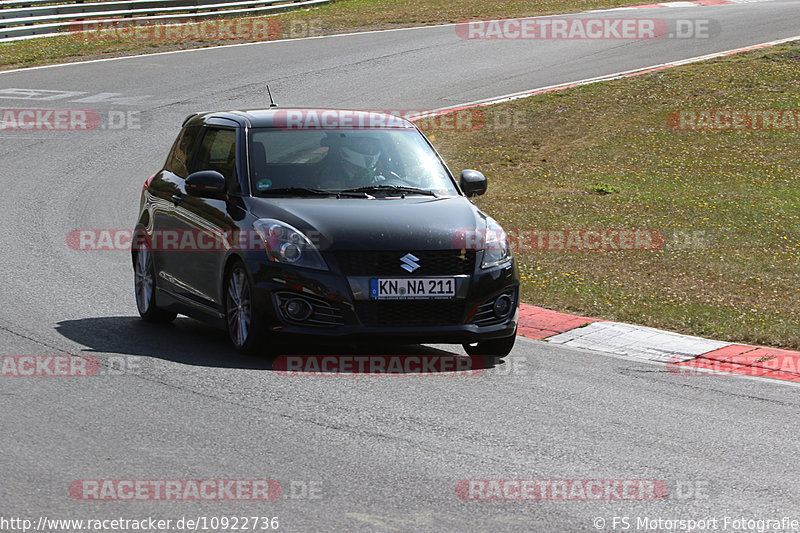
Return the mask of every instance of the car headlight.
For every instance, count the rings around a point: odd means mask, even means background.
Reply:
[[[511,256],[511,251],[506,234],[502,227],[491,217],[487,217],[486,222],[486,229],[484,243],[484,250],[483,261],[481,267],[484,269],[490,268],[510,260]]]
[[[259,219],[253,223],[255,231],[261,236],[265,249],[270,260],[286,264],[321,270],[328,270],[328,267],[317,247],[299,230],[283,222],[273,219]]]

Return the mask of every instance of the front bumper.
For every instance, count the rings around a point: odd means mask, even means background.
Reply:
[[[485,270],[477,270],[460,283],[457,298],[452,300],[374,301],[357,288],[364,278],[347,277],[334,267],[329,271],[302,270],[263,260],[263,256],[247,258],[255,289],[255,304],[258,308],[262,327],[285,338],[302,336],[350,342],[373,341],[412,343],[470,343],[513,336],[517,329],[519,294],[519,274],[515,259],[501,266]],[[282,304],[294,297],[304,299],[314,306],[315,312],[309,320],[295,321],[288,317]],[[506,317],[491,316],[491,304],[503,293],[512,297],[513,307]]]
[[[285,325],[273,326],[269,328],[271,332],[279,334],[283,337],[307,337],[325,338],[345,342],[384,342],[418,344],[438,343],[451,344],[471,343],[510,336],[516,334],[518,311],[502,325],[483,327],[471,324],[448,326],[410,327],[350,326],[341,326],[325,330],[317,328],[294,325]]]

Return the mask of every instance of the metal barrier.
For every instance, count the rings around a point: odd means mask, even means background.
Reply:
[[[1,0],[0,5],[0,42],[56,35],[85,26],[97,27],[127,24],[149,24],[161,22],[165,23],[234,15],[261,14],[283,11],[329,3],[329,0],[243,0],[221,3],[217,0],[136,0],[100,2],[89,2],[55,3],[51,0]]]

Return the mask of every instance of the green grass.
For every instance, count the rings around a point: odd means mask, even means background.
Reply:
[[[487,127],[474,131],[428,131],[453,169],[478,168],[489,176],[489,193],[475,202],[509,229],[648,229],[662,232],[665,245],[656,251],[574,251],[518,250],[523,278],[523,300],[533,304],[596,317],[630,322],[726,340],[800,349],[800,131],[675,131],[666,125],[669,112],[687,109],[800,109],[800,45],[792,44],[626,79],[565,90],[485,108]],[[491,128],[492,123],[509,123],[508,116],[526,125],[518,128]]]
[[[278,22],[280,30],[269,39],[287,38],[419,25],[428,25],[456,22],[472,18],[500,18],[576,12],[591,9],[639,4],[642,0],[545,0],[534,2],[527,0],[510,0],[487,2],[476,0],[337,0],[316,8],[299,10],[271,16],[246,18],[256,20],[271,19],[273,25]],[[134,38],[114,34],[99,38],[92,34],[89,39],[78,34],[20,41],[0,44],[0,70],[92,58],[116,56],[238,43],[264,39],[248,39],[241,35],[231,38],[181,38],[157,39],[146,36]]]

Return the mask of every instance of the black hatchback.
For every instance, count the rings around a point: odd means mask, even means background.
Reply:
[[[359,111],[299,109],[273,109],[196,114],[187,117],[162,169],[144,183],[133,251],[136,299],[141,318],[150,321],[170,321],[178,312],[225,328],[238,351],[259,352],[276,339],[322,337],[352,342],[459,343],[471,355],[503,357],[513,348],[518,322],[519,272],[500,224],[474,206],[468,198],[486,192],[486,178],[477,171],[465,170],[457,181],[425,136],[411,122],[395,116]]]

